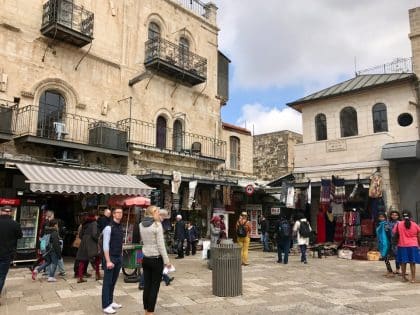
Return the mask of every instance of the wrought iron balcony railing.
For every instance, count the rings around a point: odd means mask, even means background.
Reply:
[[[41,29],[42,34],[50,38],[62,40],[79,47],[82,47],[93,41],[94,14],[80,6],[73,3],[73,0],[48,0],[43,6],[42,24]]]
[[[206,81],[207,73],[207,59],[191,52],[183,46],[177,45],[167,40],[158,37],[148,40],[145,44],[145,67],[167,75],[188,84],[193,85],[204,83]]]
[[[41,109],[37,106],[30,105],[17,109],[16,113],[15,134],[17,138],[28,136],[51,140],[56,144],[60,142],[83,144],[112,150],[127,151],[127,131],[114,123],[107,122],[74,114],[65,113],[60,110],[54,110],[54,108],[43,108]]]
[[[164,151],[176,154],[182,154],[197,157],[208,158],[225,161],[226,157],[226,141],[206,136],[183,131],[176,131],[170,128],[165,128],[159,127],[155,124],[129,118],[118,122],[121,129],[129,130],[129,138],[128,142],[148,148],[152,150],[157,150]]]
[[[379,74],[402,73],[411,73],[413,72],[413,68],[412,59],[410,58],[397,58],[392,61],[392,62],[381,65],[375,66],[367,69],[361,70],[356,72],[356,75]]]
[[[176,2],[184,7],[189,10],[200,16],[201,16],[207,19],[208,17],[208,13],[206,8],[206,4],[199,0],[175,0],[175,2]]]

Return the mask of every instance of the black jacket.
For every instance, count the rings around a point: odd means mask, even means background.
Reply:
[[[112,219],[111,215],[110,217],[103,216],[100,216],[97,221],[97,224],[98,232],[101,233],[105,227],[111,224]]]
[[[15,221],[8,215],[0,215],[0,238],[1,242],[0,249],[0,258],[12,258],[12,257],[16,251],[17,243],[18,239],[22,238],[22,232],[20,224]]]
[[[59,260],[61,257],[61,248],[59,240],[59,235],[57,229],[53,227],[46,227],[45,230],[45,234],[50,234],[50,239],[49,241],[52,247],[53,252],[54,251],[58,258]]]
[[[265,219],[261,221],[261,233],[265,233],[269,231],[269,221],[266,219]]]
[[[177,221],[175,225],[175,231],[174,236],[175,240],[177,240],[182,241],[186,239],[186,233],[185,222],[181,220],[179,221]]]

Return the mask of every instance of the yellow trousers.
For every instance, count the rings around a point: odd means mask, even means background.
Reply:
[[[250,237],[237,237],[237,241],[239,245],[240,247],[241,245],[241,252],[242,264],[248,264],[248,253],[250,241]]]

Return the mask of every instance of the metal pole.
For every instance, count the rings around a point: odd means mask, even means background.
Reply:
[[[131,141],[131,126],[132,110],[132,98],[130,95],[129,102],[129,129],[128,134],[129,132],[128,137],[130,143]]]

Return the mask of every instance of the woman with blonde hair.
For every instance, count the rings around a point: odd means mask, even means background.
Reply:
[[[138,225],[143,243],[143,252],[144,256],[142,265],[144,274],[144,280],[143,303],[145,311],[145,315],[153,315],[161,282],[164,265],[169,268],[171,267],[167,253],[164,241],[163,229],[161,224],[159,208],[155,206],[149,206],[146,210],[144,220]]]

